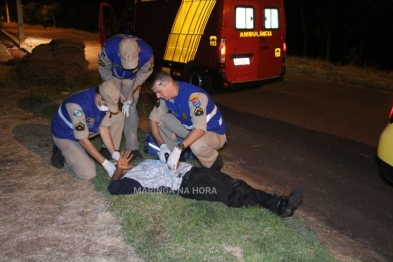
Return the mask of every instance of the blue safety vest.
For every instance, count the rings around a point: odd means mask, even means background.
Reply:
[[[98,128],[106,114],[106,112],[100,111],[97,107],[95,103],[94,96],[96,92],[97,88],[93,87],[73,94],[66,98],[60,106],[56,112],[53,117],[51,126],[52,134],[56,137],[62,139],[67,139],[77,141],[74,136],[74,127],[72,124],[71,119],[66,109],[66,104],[71,103],[77,104],[81,107],[86,118],[86,123],[89,133],[92,134],[98,133]],[[80,113],[79,111],[74,113]]]
[[[174,102],[166,101],[165,102],[167,106],[172,112],[175,117],[179,120],[186,129],[192,130],[192,124],[189,105],[189,101],[192,99],[191,94],[197,92],[206,94],[208,98],[208,103],[206,109],[207,112],[205,112],[207,120],[207,131],[215,132],[222,135],[226,133],[226,125],[224,121],[223,117],[219,109],[215,104],[206,91],[189,83],[180,81],[175,83],[177,83],[179,87],[178,95],[174,98]],[[197,107],[199,101],[196,97],[196,100],[191,102]]]
[[[104,45],[104,49],[107,56],[112,62],[112,75],[119,79],[134,79],[140,67],[141,67],[149,61],[153,55],[152,49],[146,42],[139,38],[135,36],[124,34],[118,34],[113,36],[105,41]],[[126,70],[122,67],[121,63],[121,59],[119,55],[119,48],[120,42],[125,38],[132,38],[136,40],[140,49],[138,64],[137,68],[133,70]]]

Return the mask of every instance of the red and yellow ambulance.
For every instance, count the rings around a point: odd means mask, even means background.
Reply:
[[[123,14],[121,21],[117,24],[112,7],[108,4],[101,2],[100,11],[100,23],[99,28],[101,45],[107,37],[119,33],[129,33],[142,39],[152,46],[155,58],[155,70],[163,70],[169,73],[176,79],[190,82],[198,86],[210,86],[218,88],[237,88],[262,85],[266,80],[283,79],[285,72],[286,38],[286,24],[283,0],[139,0],[135,0]]]

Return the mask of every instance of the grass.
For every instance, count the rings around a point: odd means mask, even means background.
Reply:
[[[393,91],[393,71],[383,71],[372,68],[361,68],[348,65],[337,65],[316,59],[293,56],[287,56],[286,62],[287,70],[293,72],[301,73],[320,78],[328,79],[372,88]]]
[[[106,188],[109,179],[101,173],[94,182],[98,189],[107,197],[111,204],[111,211],[116,213],[123,226],[125,241],[133,247],[139,256],[148,261],[335,261],[314,234],[300,218],[281,219],[265,210],[257,208],[228,208],[224,204],[184,199],[175,195],[151,194],[142,194],[119,196],[111,196],[107,193]]]
[[[118,196],[111,199],[112,205],[111,209],[116,213],[121,220],[125,231],[125,238],[142,258],[148,261],[334,261],[329,255],[327,251],[315,237],[311,237],[311,232],[306,233],[308,237],[303,237],[304,231],[304,226],[298,228],[272,214],[265,210],[254,208],[228,208],[220,203],[211,203],[184,199],[178,196],[153,194],[149,195],[138,194],[129,196]]]

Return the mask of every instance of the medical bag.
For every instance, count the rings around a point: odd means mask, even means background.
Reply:
[[[144,140],[144,152],[150,155],[157,157],[160,150],[160,148],[156,142],[154,138],[151,134],[152,133],[147,133]],[[189,147],[182,152],[182,156],[186,159],[191,159],[189,160],[196,159],[196,158]],[[177,137],[177,139],[179,143],[183,141],[184,139]]]

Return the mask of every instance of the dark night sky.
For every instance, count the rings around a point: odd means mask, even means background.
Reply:
[[[284,0],[287,24],[287,38],[288,54],[318,58],[341,64],[350,64],[360,66],[369,66],[389,70],[393,70],[393,43],[392,39],[393,31],[393,0],[327,0],[323,1],[307,0]],[[99,0],[38,0],[32,1],[22,0],[23,5],[33,2],[49,5],[58,2],[62,2],[62,8],[56,19],[56,26],[61,27],[70,27],[94,32],[98,30],[98,24]],[[119,17],[127,1],[105,0],[114,7],[116,13]],[[16,13],[15,0],[7,0],[12,21],[16,21]],[[5,0],[0,0],[0,12],[4,16],[4,6]]]

